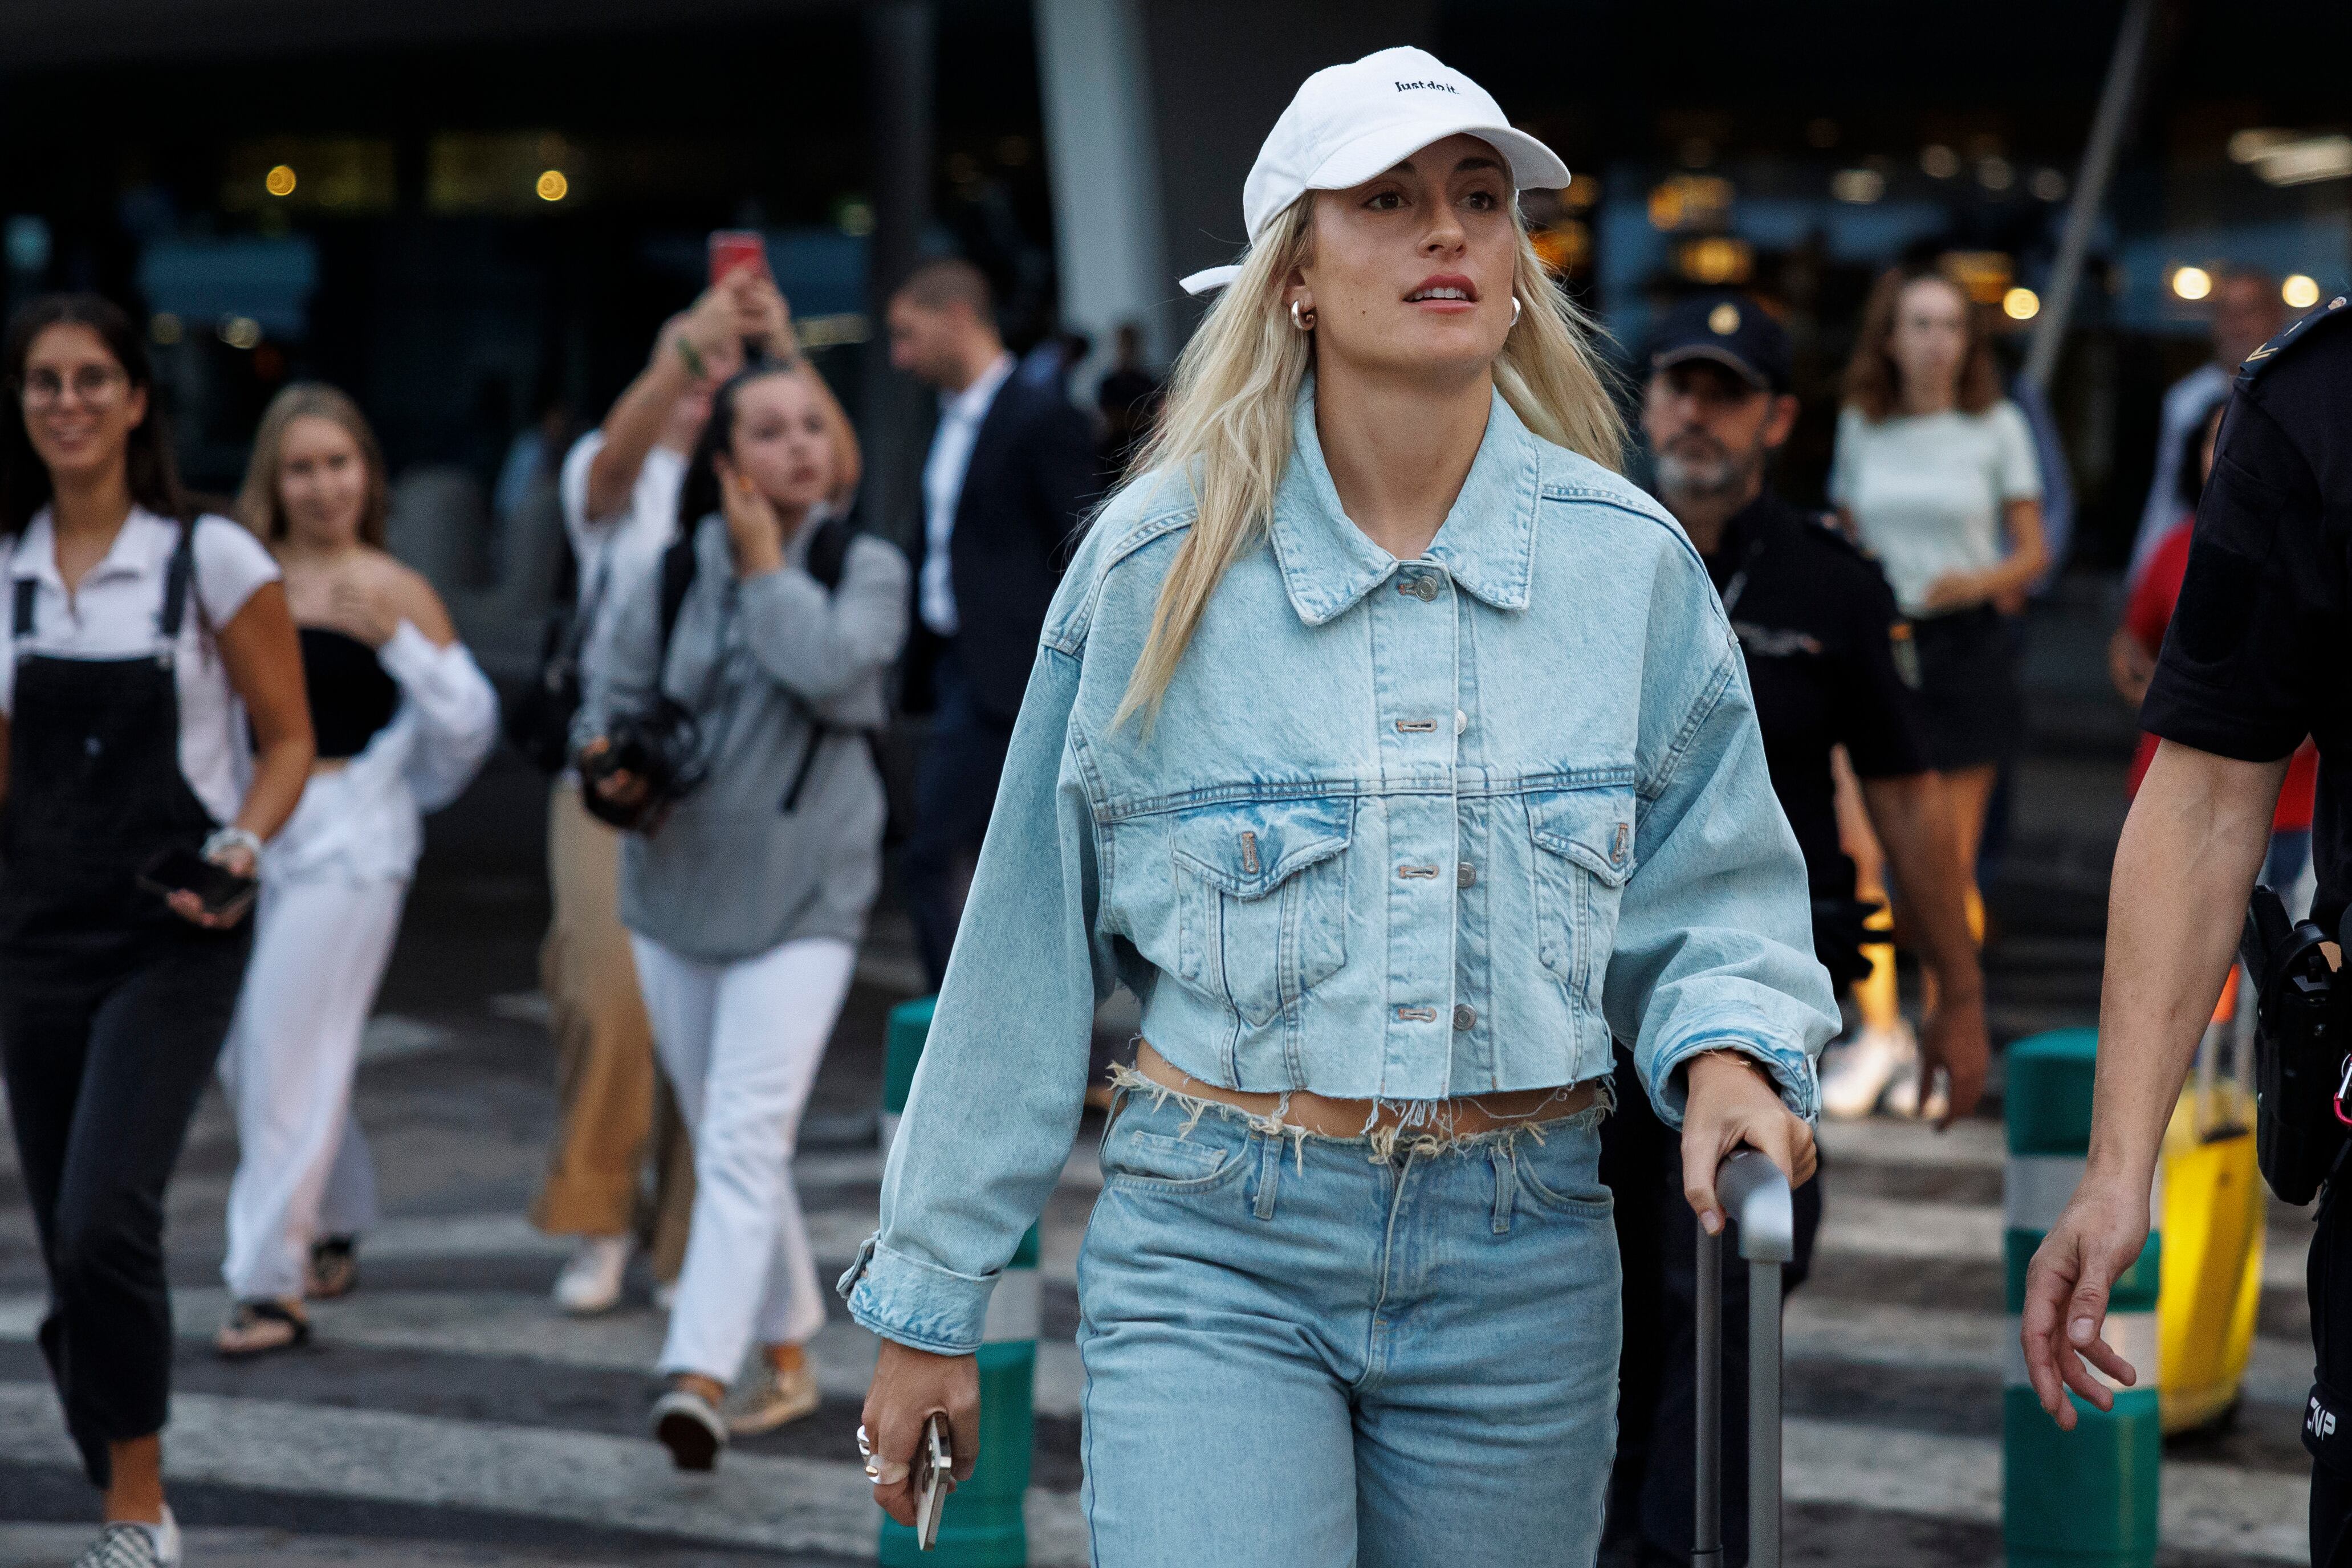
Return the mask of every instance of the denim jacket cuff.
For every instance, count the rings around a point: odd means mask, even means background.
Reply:
[[[1818,1078],[1814,1060],[1801,1045],[1788,1043],[1756,1027],[1705,1027],[1660,1049],[1647,1086],[1662,1119],[1679,1127],[1688,1092],[1675,1080],[1677,1070],[1693,1058],[1714,1051],[1733,1050],[1751,1057],[1766,1069],[1789,1110],[1810,1124],[1818,1122],[1820,1106]]]
[[[973,1354],[982,1342],[989,1299],[996,1282],[996,1276],[976,1277],[944,1269],[881,1246],[878,1233],[864,1241],[856,1257],[835,1286],[855,1322],[881,1337],[931,1354],[952,1355]]]

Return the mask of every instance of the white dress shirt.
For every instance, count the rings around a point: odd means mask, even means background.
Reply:
[[[919,613],[925,624],[938,636],[952,637],[961,624],[953,596],[950,549],[955,518],[978,432],[1000,391],[1017,365],[1010,351],[1003,351],[961,392],[940,392],[940,416],[922,475],[926,507],[926,552],[919,582]]]

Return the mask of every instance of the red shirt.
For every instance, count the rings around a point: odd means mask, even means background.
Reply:
[[[2193,530],[2193,516],[2185,518],[2169,532],[2147,559],[2130,593],[2124,620],[2125,628],[2152,658],[2158,653],[2176,606],[2188,565]],[[2312,824],[2318,756],[2315,745],[2307,737],[2292,757],[2274,814],[2273,831],[2309,829]],[[2126,792],[2136,794],[2157,749],[2158,737],[2143,731],[2129,773]]]

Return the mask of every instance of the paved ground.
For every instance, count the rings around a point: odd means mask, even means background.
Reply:
[[[436,831],[360,1080],[360,1109],[381,1164],[387,1222],[363,1247],[363,1289],[320,1312],[312,1349],[251,1366],[220,1364],[203,1345],[224,1309],[216,1274],[234,1137],[216,1096],[205,1105],[171,1197],[171,1257],[184,1343],[168,1459],[194,1564],[296,1568],[331,1564],[832,1564],[872,1561],[875,1523],[850,1445],[872,1343],[838,1318],[816,1346],[827,1398],[815,1417],[730,1453],[715,1479],[682,1479],[641,1431],[661,1323],[639,1276],[623,1310],[589,1322],[557,1316],[544,1297],[563,1249],[522,1223],[551,1117],[551,1063],[534,990],[535,945],[544,919],[535,779],[504,763]],[[1999,1397],[2002,1362],[2000,1131],[1987,1119],[1944,1136],[1889,1121],[1825,1130],[1833,1167],[1821,1260],[1789,1320],[1789,1561],[1856,1568],[1991,1563],[1999,1556]],[[2001,1033],[2089,1020],[2095,999],[2099,897],[2118,809],[2116,727],[2067,664],[2038,688],[2036,754],[2021,771],[2011,869],[1993,900],[2005,923],[1994,997]],[[2176,1568],[2301,1560],[2305,1465],[2295,1435],[2309,1357],[2299,1277],[2305,1218],[2275,1212],[2258,1354],[2237,1427],[2167,1453],[2165,1560]],[[31,1337],[43,1286],[12,1157],[0,1153],[0,1567],[66,1563],[87,1537],[90,1499],[69,1463]],[[913,988],[904,945],[887,923],[870,949],[818,1089],[798,1176],[828,1278],[871,1226],[879,1175],[871,1126],[882,1012]],[[1073,1259],[1098,1178],[1084,1137],[1047,1217],[1032,1561],[1082,1563]]]

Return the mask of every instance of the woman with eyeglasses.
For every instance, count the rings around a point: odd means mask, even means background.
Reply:
[[[141,336],[114,305],[86,294],[36,299],[10,322],[0,355],[19,413],[0,430],[0,531],[5,531],[8,633],[0,645],[0,1055],[22,1173],[51,1288],[39,1339],[89,1479],[104,1491],[104,1528],[77,1568],[161,1568],[180,1563],[180,1540],[160,1479],[173,1338],[162,1235],[163,1191],[228,1028],[253,939],[247,909],[262,847],[295,810],[314,754],[298,642],[274,560],[253,536],[226,518],[195,515],[181,493]]]

